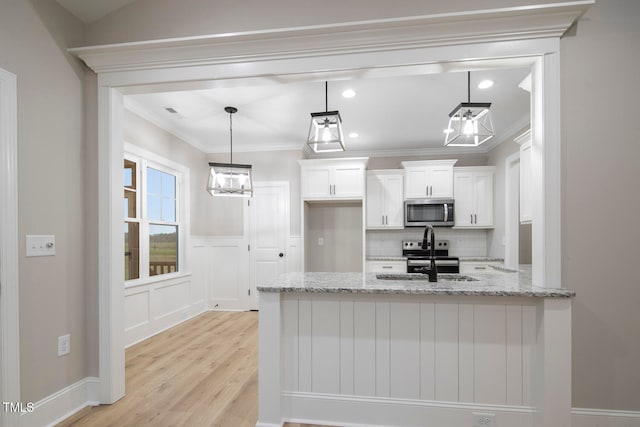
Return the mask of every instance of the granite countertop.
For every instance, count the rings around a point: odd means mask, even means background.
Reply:
[[[406,261],[408,257],[404,256],[369,256],[365,259],[368,261]]]
[[[439,274],[438,283],[430,283],[425,275],[417,274],[405,274],[387,275],[392,280],[378,279],[376,273],[339,273],[323,272],[287,273],[260,285],[256,288],[262,292],[290,292],[335,293],[399,294],[444,295],[475,296],[508,296],[550,298],[569,298],[575,296],[575,292],[567,289],[545,288],[531,286],[531,269],[526,267],[518,272],[497,270],[479,273],[475,272],[469,275],[475,281],[464,281],[452,280],[463,275]],[[394,279],[394,277],[410,277],[418,280],[408,280]]]

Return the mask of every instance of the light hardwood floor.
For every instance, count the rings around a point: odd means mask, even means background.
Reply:
[[[60,423],[58,427],[83,426],[191,426],[196,427],[205,426],[254,427],[257,419],[257,368],[258,364],[257,339],[258,314],[254,312],[208,312],[129,348],[126,352],[126,396],[114,404],[86,408]],[[287,427],[322,427],[297,424],[286,424]]]

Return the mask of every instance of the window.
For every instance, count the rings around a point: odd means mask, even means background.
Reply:
[[[137,155],[127,152],[124,161],[124,245],[125,281],[140,279],[147,279],[151,277],[180,271],[180,257],[181,237],[183,226],[180,221],[181,217],[180,195],[181,183],[185,172],[170,166],[171,162],[146,153]],[[128,147],[131,151],[142,152],[134,147]]]
[[[149,275],[151,276],[178,271],[178,227],[176,223],[176,179],[173,175],[147,166],[147,210],[149,245]]]

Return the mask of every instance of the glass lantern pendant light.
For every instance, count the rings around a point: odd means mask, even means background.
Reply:
[[[491,103],[472,103],[470,100],[470,72],[468,72],[468,101],[460,103],[449,115],[449,124],[446,131],[445,146],[477,146],[490,139],[495,135],[491,118],[490,109]]]
[[[341,117],[339,111],[328,111],[328,83],[325,81],[325,112],[321,112],[311,113],[311,121],[307,143],[310,148],[316,153],[344,151],[345,147],[341,122]]]
[[[238,111],[235,107],[228,106],[223,109],[229,114],[230,132],[230,163],[209,163],[210,171],[208,182],[207,191],[213,196],[229,196],[252,197],[252,165],[233,164],[232,151],[233,144],[232,123],[232,115]]]

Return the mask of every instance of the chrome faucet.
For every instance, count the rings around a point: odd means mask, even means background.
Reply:
[[[423,266],[422,272],[428,275],[429,282],[437,282],[437,267],[435,261],[435,233],[433,228],[431,225],[427,225],[425,229],[423,237],[422,246],[423,250],[428,247],[429,249],[429,258],[430,264],[429,268]]]

